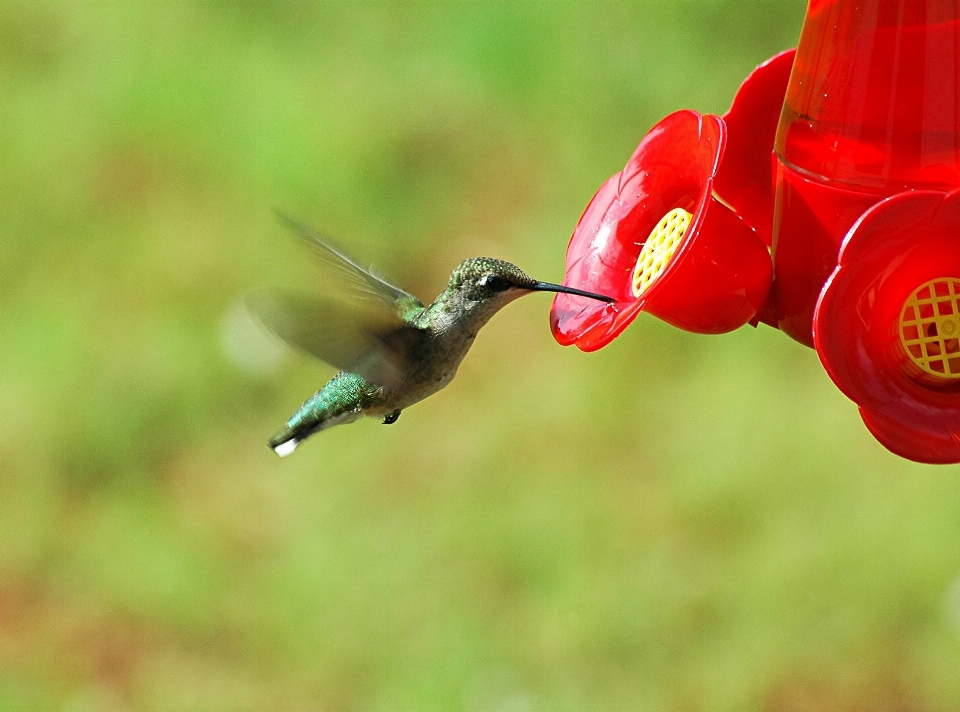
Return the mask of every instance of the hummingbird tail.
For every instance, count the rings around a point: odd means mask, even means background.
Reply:
[[[269,447],[275,451],[281,457],[285,457],[293,453],[303,438],[297,437],[297,433],[292,429],[288,427],[273,437],[268,443]]]
[[[308,402],[294,416],[288,423],[286,427],[269,440],[268,445],[281,457],[286,457],[295,451],[299,444],[313,434],[337,425],[356,421],[363,416],[363,412],[358,408],[352,408],[348,410],[321,410],[311,409]]]

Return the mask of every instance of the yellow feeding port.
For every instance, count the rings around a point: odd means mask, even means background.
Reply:
[[[906,301],[900,316],[900,334],[901,342],[910,360],[926,373],[944,381],[960,381],[960,278],[939,278],[922,284]]]
[[[679,245],[692,219],[692,214],[681,208],[675,208],[665,215],[651,232],[644,244],[637,261],[632,278],[632,292],[635,297],[639,297],[663,272]]]

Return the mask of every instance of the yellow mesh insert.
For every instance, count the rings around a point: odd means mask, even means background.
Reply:
[[[900,334],[901,342],[909,358],[926,373],[950,381],[960,380],[960,278],[939,278],[923,284],[905,302],[900,319]]]
[[[645,242],[638,258],[632,279],[632,290],[635,297],[639,297],[663,272],[679,245],[692,219],[692,214],[680,208],[675,208],[667,213],[652,231]]]

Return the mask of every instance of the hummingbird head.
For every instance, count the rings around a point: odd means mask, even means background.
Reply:
[[[512,264],[503,260],[481,257],[464,260],[453,273],[448,286],[448,290],[460,293],[463,299],[474,303],[493,305],[498,309],[513,300],[534,291],[566,292],[613,303],[612,298],[560,285],[537,281]]]
[[[480,257],[463,261],[452,274],[448,287],[452,291],[458,292],[467,300],[474,302],[501,302],[505,304],[532,289],[537,282],[511,263],[496,259]]]

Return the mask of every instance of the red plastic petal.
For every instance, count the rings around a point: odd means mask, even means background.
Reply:
[[[902,410],[897,408],[888,408],[894,412],[888,416],[884,409],[861,406],[860,413],[865,425],[879,442],[896,455],[918,462],[930,464],[952,464],[960,462],[960,418],[946,418],[940,412],[915,413],[906,419]]]
[[[745,79],[734,98],[730,110],[723,116],[728,128],[728,140],[725,154],[715,179],[715,189],[718,195],[755,229],[767,245],[771,245],[774,194],[772,169],[774,142],[796,50],[792,49],[776,55],[759,66]]]

